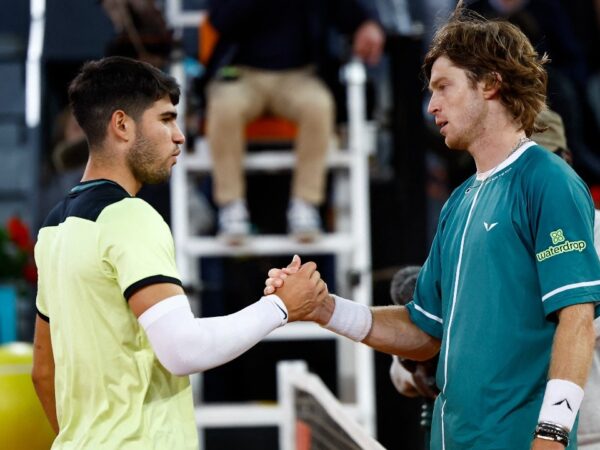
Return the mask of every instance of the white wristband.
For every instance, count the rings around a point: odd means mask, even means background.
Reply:
[[[567,380],[556,379],[552,379],[548,381],[539,417],[538,422],[548,422],[563,427],[570,432],[574,423],[585,392],[579,385]]]
[[[372,323],[372,315],[370,309],[365,305],[333,295],[332,296],[335,300],[335,307],[331,319],[324,327],[329,330],[349,338],[357,342],[361,342],[367,336],[371,329]]]

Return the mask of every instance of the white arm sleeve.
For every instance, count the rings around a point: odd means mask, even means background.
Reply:
[[[273,330],[287,323],[287,310],[282,300],[275,295],[265,296],[255,303],[233,314],[225,316],[206,318],[194,318],[186,295],[178,295],[159,302],[144,312],[137,320],[145,330],[151,345],[157,357],[163,366],[173,374],[181,376],[210,369],[223,364],[237,357],[252,347]]]

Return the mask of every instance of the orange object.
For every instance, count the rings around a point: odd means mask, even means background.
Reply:
[[[246,138],[250,141],[266,141],[270,142],[277,141],[286,141],[295,140],[297,133],[297,126],[295,123],[279,117],[269,116],[263,116],[248,124],[246,128]]]
[[[206,65],[210,58],[219,39],[219,33],[210,22],[209,17],[205,16],[201,21],[199,25],[199,30],[198,37],[199,41],[198,45],[199,53],[199,61],[204,65]]]
[[[312,432],[311,428],[308,424],[301,420],[296,420],[296,450],[310,450],[312,447]]]

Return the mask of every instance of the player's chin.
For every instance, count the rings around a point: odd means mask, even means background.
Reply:
[[[445,144],[449,149],[458,151],[463,150],[466,148],[461,142],[457,140],[450,137],[446,136],[445,140]]]
[[[143,180],[144,184],[161,184],[166,182],[170,179],[171,173],[171,167],[158,171],[154,172],[152,175],[147,177]]]

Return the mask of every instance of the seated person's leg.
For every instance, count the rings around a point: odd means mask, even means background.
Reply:
[[[332,138],[334,118],[334,99],[325,84],[307,70],[292,71],[283,79],[272,106],[274,113],[295,121],[298,125],[298,135],[296,144],[297,162],[292,183],[292,196],[288,213],[288,230],[302,240],[310,240],[321,231],[320,219],[317,208],[322,202],[324,198],[326,174],[326,154]]]
[[[225,238],[234,240],[241,239],[249,233],[250,228],[248,214],[245,203],[245,179],[243,165],[243,160],[246,144],[244,134],[246,124],[261,114],[264,108],[264,101],[259,92],[253,86],[251,78],[243,72],[238,80],[221,81],[217,80],[210,82],[207,88],[207,127],[206,131],[213,162],[213,172],[214,198],[219,208],[219,231]]]

